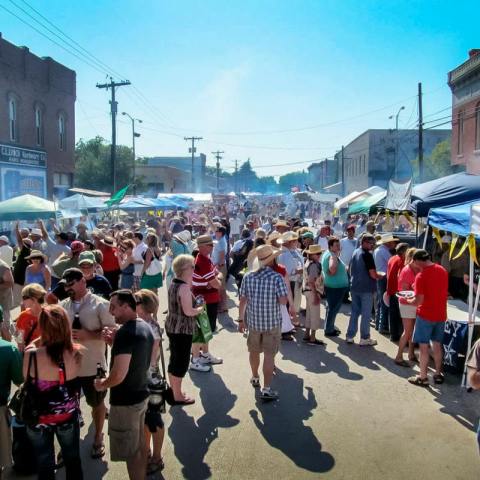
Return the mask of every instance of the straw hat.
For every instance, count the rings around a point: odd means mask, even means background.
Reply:
[[[266,231],[264,229],[260,228],[258,228],[255,232],[255,238],[259,238],[266,239],[267,235]]]
[[[276,241],[280,246],[283,242],[282,235],[281,233],[277,231],[274,231],[268,235],[267,240],[267,244],[271,244],[274,241]]]
[[[213,241],[210,235],[200,235],[196,240],[197,246],[208,245],[213,245]]]
[[[283,243],[286,243],[292,241],[298,240],[298,238],[299,238],[297,233],[292,231],[286,231],[282,236]]]
[[[383,234],[377,242],[378,245],[380,245],[391,242],[399,242],[400,240],[399,238],[395,237],[391,234]]]
[[[40,258],[44,260],[44,261],[46,260],[46,256],[39,250],[32,250],[29,256],[25,257],[26,260],[31,260],[36,258]]]
[[[174,239],[177,238],[182,242],[184,243],[188,243],[191,239],[191,233],[187,230],[183,230],[173,236]]]
[[[305,250],[305,253],[309,255],[320,254],[323,252],[323,251],[320,245],[310,245],[308,249]]]
[[[275,249],[269,245],[263,245],[256,248],[255,252],[259,262],[263,266],[269,264],[270,262],[281,254],[281,250]]]
[[[275,224],[274,223],[274,227],[277,227],[290,228],[289,224],[284,220],[277,220]]]

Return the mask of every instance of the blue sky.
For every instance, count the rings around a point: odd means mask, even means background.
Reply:
[[[467,59],[468,49],[480,46],[478,31],[478,2],[419,1],[327,0],[162,1],[88,0],[66,2],[62,0],[0,0],[0,4],[41,29],[16,6],[36,15],[27,6],[32,6],[105,64],[134,85],[118,90],[119,111],[126,111],[145,122],[137,129],[142,135],[137,144],[137,155],[184,155],[188,147],[183,136],[204,136],[197,149],[207,154],[207,163],[214,165],[213,150],[225,150],[222,167],[232,170],[235,158],[242,162],[249,157],[260,175],[278,175],[308,167],[311,160],[328,157],[368,128],[391,128],[395,123],[387,118],[404,104],[399,127],[415,126],[417,82],[423,82],[426,121],[445,116],[449,111],[437,112],[451,106],[451,95],[446,83],[447,72]],[[98,134],[110,139],[109,94],[94,87],[96,83],[105,81],[106,72],[93,69],[0,8],[0,24],[4,38],[18,45],[26,45],[38,56],[50,56],[77,71],[76,138],[89,138]],[[130,125],[119,115],[118,142],[131,145]]]

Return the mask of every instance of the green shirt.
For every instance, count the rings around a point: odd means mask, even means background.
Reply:
[[[7,404],[10,394],[11,384],[12,382],[18,385],[23,382],[22,363],[22,356],[15,345],[0,338],[0,406],[3,406]]]
[[[78,268],[78,256],[74,258],[68,258],[57,261],[53,264],[52,268],[54,275],[58,278],[62,278],[64,271],[70,268]]]
[[[321,262],[322,266],[322,271],[324,278],[324,283],[325,287],[332,288],[344,288],[348,287],[349,283],[348,275],[346,269],[345,264],[338,257],[338,262],[337,271],[335,275],[331,275],[329,272],[329,260],[332,255],[331,251],[326,251],[322,256]]]

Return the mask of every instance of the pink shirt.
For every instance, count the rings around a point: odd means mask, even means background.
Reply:
[[[406,290],[414,290],[413,285],[414,284],[416,275],[410,266],[411,265],[406,265],[401,271],[398,278],[398,287],[399,291]],[[406,305],[408,305],[407,299],[400,298],[399,303]],[[406,286],[408,288],[402,288]]]

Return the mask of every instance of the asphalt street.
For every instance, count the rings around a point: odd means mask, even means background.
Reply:
[[[479,480],[480,466],[475,436],[480,410],[480,394],[460,388],[460,377],[447,375],[445,384],[427,389],[410,385],[406,379],[414,370],[395,365],[392,361],[396,348],[389,340],[373,331],[372,336],[380,342],[373,348],[346,344],[343,336],[327,340],[327,347],[303,345],[300,331],[295,342],[283,342],[276,362],[277,371],[273,387],[281,393],[278,401],[264,403],[249,383],[250,373],[245,337],[236,330],[237,311],[235,293],[231,292],[229,314],[220,316],[220,328],[211,343],[211,351],[225,360],[208,373],[190,372],[184,382],[185,390],[198,400],[190,407],[171,407],[165,416],[164,471],[148,478],[201,480],[208,479],[235,479],[266,480],[327,478],[332,479],[403,479],[407,478]],[[92,460],[88,457],[92,441],[89,411],[84,409],[85,426],[82,432],[82,461],[86,479],[127,479],[125,464],[108,462],[108,440],[105,460]],[[337,325],[345,333],[349,308],[345,306],[337,320]],[[160,312],[166,308],[166,294],[162,291]],[[65,478],[62,468],[56,477]]]

